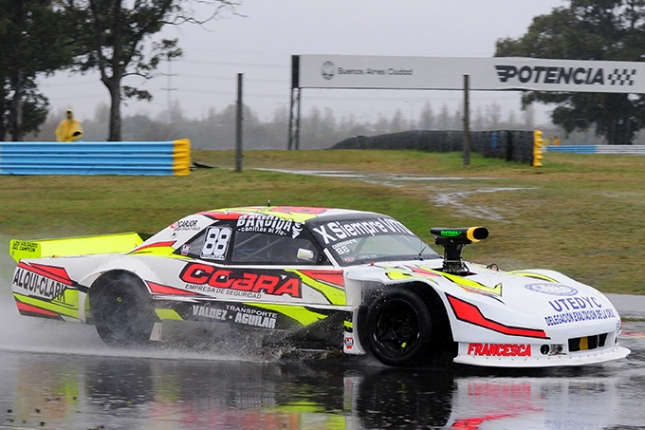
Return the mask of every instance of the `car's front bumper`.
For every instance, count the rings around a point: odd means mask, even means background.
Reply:
[[[484,344],[460,343],[458,356],[454,358],[455,363],[478,366],[516,368],[531,368],[565,366],[578,366],[601,363],[624,358],[632,351],[626,348],[616,345],[605,348],[571,352],[563,352],[555,354],[544,354],[539,351],[543,345],[539,344]]]

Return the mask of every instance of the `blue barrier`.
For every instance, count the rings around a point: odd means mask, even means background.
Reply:
[[[166,142],[81,142],[69,143],[47,142],[0,142],[0,174],[27,175],[100,175],[104,174],[117,175],[151,175],[155,176],[186,175],[190,174],[190,141],[186,139]]]
[[[545,146],[546,152],[557,153],[572,153],[589,154],[593,154],[597,152],[596,145],[563,145],[559,146]]]
[[[606,154],[629,155],[645,155],[645,145],[562,145],[560,146],[550,146],[544,147],[544,152],[559,153],[569,153],[592,154]]]

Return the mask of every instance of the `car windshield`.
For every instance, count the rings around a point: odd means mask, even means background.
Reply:
[[[311,230],[316,238],[322,246],[328,249],[339,264],[346,266],[375,262],[426,259],[435,259],[441,257],[425,243],[402,224],[394,219],[384,216],[375,218],[365,218],[327,222],[312,223]]]

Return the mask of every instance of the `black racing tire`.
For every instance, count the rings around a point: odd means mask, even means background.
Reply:
[[[427,305],[418,295],[409,290],[397,288],[377,298],[367,311],[365,332],[371,353],[382,363],[391,366],[412,366],[421,364],[428,359],[427,353],[431,345],[432,337],[432,319]]]
[[[96,329],[101,339],[107,344],[114,346],[126,346],[146,343],[150,338],[156,318],[150,297],[142,282],[133,275],[120,274],[105,283],[97,286],[96,290],[90,288],[90,307]]]

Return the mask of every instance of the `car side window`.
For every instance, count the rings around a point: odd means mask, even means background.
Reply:
[[[231,259],[231,263],[246,264],[292,264],[296,265],[319,264],[319,251],[314,244],[309,238],[303,237],[294,238],[287,236],[254,232],[240,232],[236,232]]]
[[[200,258],[205,259],[220,260],[224,260],[232,237],[232,229],[227,226],[212,226],[207,228],[204,236],[204,240],[201,249]]]
[[[233,233],[233,229],[230,225],[222,224],[215,224],[206,228],[196,236],[190,240],[176,251],[182,255],[189,256],[195,258],[219,262],[223,263],[226,259],[232,244]]]

